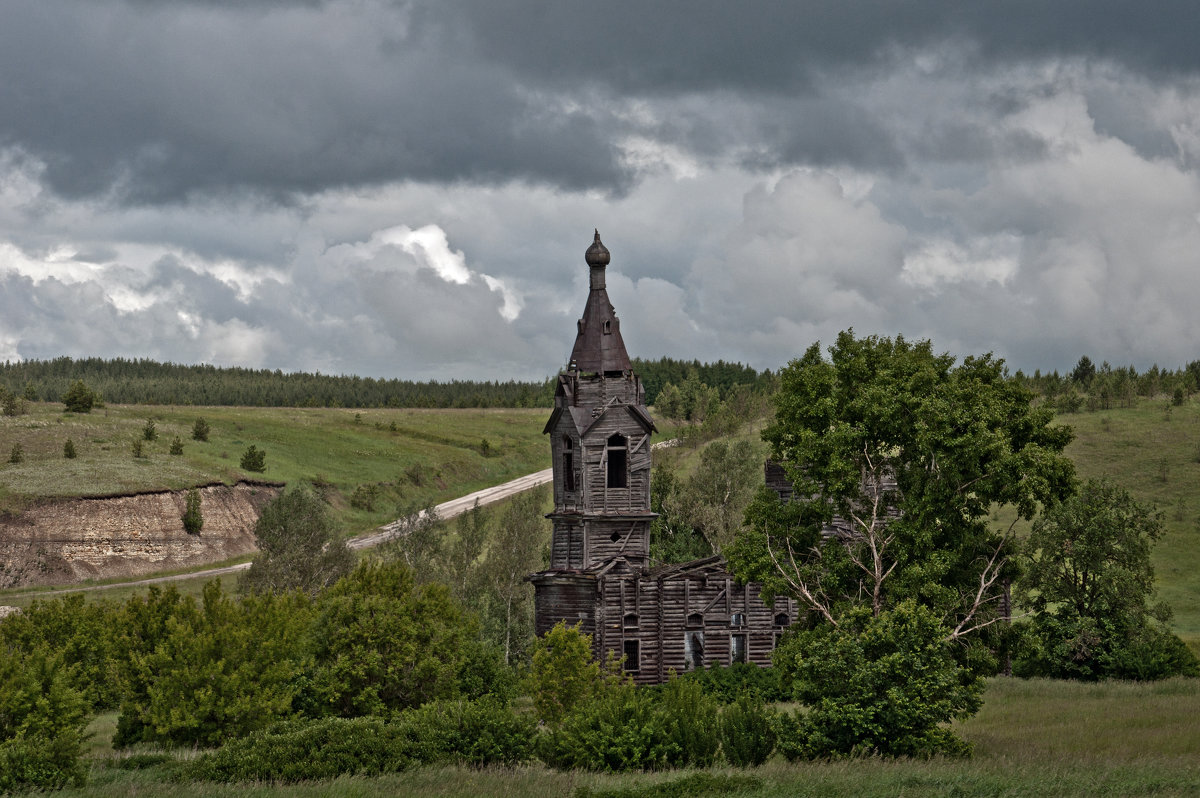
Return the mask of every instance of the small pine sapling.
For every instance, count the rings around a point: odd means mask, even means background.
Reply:
[[[75,444],[71,438],[68,438],[64,444],[63,453],[64,458],[69,459],[75,459],[77,455]]]
[[[147,420],[143,428],[143,439],[147,441],[153,441],[157,439],[156,425],[153,419],[147,419]]]
[[[207,421],[203,417],[198,417],[193,424],[192,433],[192,439],[198,441],[204,442],[208,441],[210,431],[210,427]]]
[[[21,443],[18,442],[13,444],[10,454],[9,463],[12,464],[18,464],[24,461],[24,451]]]
[[[172,455],[178,456],[183,454],[183,444],[179,436],[177,434],[173,439],[170,445],[169,452]]]
[[[198,535],[203,527],[203,520],[201,510],[201,504],[199,491],[193,488],[188,491],[185,502],[185,510],[182,516],[182,520],[183,526],[186,532],[191,535]]]
[[[257,449],[255,445],[251,445],[243,454],[240,461],[241,468],[247,471],[256,472],[261,472],[265,471],[265,451]]]

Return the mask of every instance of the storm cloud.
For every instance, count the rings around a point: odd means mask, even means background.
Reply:
[[[634,355],[732,359],[772,368],[843,329],[931,338],[940,350],[998,353],[1019,368],[1069,368],[1081,354],[1120,363],[1178,365],[1197,357],[1199,282],[1193,276],[1200,237],[1200,52],[1191,41],[1200,12],[1192,3],[995,2],[733,4],[720,2],[615,3],[135,0],[0,0],[0,357],[119,356],[412,378],[539,378],[560,367],[587,287],[582,252],[597,226],[614,255],[608,285]]]

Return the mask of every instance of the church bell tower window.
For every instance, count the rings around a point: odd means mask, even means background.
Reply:
[[[619,433],[609,437],[607,443],[607,488],[627,488],[628,440]]]

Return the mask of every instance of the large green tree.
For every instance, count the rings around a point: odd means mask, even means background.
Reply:
[[[949,354],[935,354],[929,342],[877,337],[857,338],[848,330],[839,335],[826,360],[815,344],[782,372],[776,419],[762,434],[795,490],[787,505],[770,491],[762,491],[747,513],[749,527],[724,552],[738,577],[763,582],[768,594],[793,596],[808,613],[800,628],[777,652],[777,661],[807,663],[828,654],[829,647],[862,652],[842,663],[841,682],[868,685],[850,694],[831,684],[813,689],[803,667],[793,669],[795,695],[818,709],[837,702],[838,711],[818,711],[791,731],[803,738],[780,742],[786,749],[818,756],[876,749],[883,753],[954,753],[964,750],[939,724],[976,706],[971,689],[951,705],[915,704],[903,690],[875,688],[893,678],[905,682],[907,662],[920,660],[927,683],[971,685],[977,677],[962,661],[982,652],[976,642],[982,630],[999,621],[1013,546],[1010,530],[993,530],[987,521],[993,506],[1012,505],[1020,518],[1032,518],[1040,504],[1069,495],[1075,482],[1072,465],[1061,453],[1073,433],[1052,423],[1052,411],[1031,406],[1032,393],[1005,375],[1003,362],[988,355],[957,360]],[[845,722],[852,718],[905,719],[892,727]],[[881,748],[879,740],[893,733],[902,737]],[[898,623],[904,634],[891,634]]]
[[[953,639],[963,637],[994,620],[1012,548],[1011,536],[991,528],[987,519],[994,505],[1011,505],[1019,518],[1032,518],[1040,504],[1069,496],[1074,484],[1073,466],[1061,452],[1073,435],[1068,427],[1052,425],[1052,410],[1031,406],[1032,393],[1005,375],[1003,362],[988,355],[957,360],[949,354],[935,354],[929,342],[871,336],[859,339],[850,331],[841,333],[825,359],[816,343],[782,372],[775,420],[762,434],[795,489],[786,507],[772,494],[760,494],[748,514],[751,526],[727,552],[738,575],[765,582],[770,592],[795,596],[804,607],[835,626],[843,609],[866,603],[875,615],[909,597],[940,613]]]

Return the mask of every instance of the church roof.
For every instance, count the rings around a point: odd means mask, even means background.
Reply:
[[[610,252],[601,242],[598,230],[594,240],[585,255],[590,274],[590,290],[583,314],[579,321],[577,336],[572,350],[569,368],[592,373],[621,372],[631,369],[631,363],[621,336],[618,319],[608,297],[605,286],[605,268],[610,259]]]

